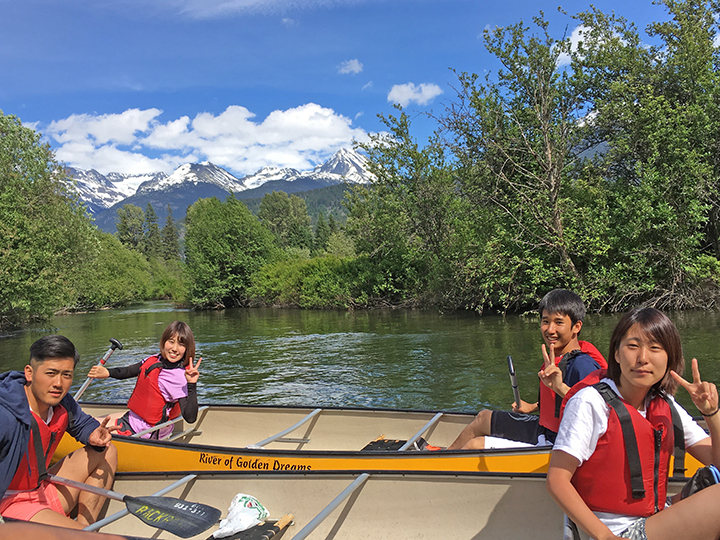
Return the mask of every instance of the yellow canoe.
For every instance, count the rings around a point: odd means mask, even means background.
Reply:
[[[547,471],[550,453],[548,449],[531,447],[506,449],[439,451],[417,450],[415,444],[423,439],[434,446],[447,447],[473,418],[472,414],[450,412],[339,408],[317,409],[298,407],[212,405],[201,407],[196,423],[191,426],[177,420],[172,436],[163,441],[115,436],[114,441],[119,453],[119,472],[156,472],[191,471],[213,472],[228,471],[268,472],[371,471],[477,472],[488,473],[543,473]],[[121,413],[125,407],[121,405],[83,404],[83,410],[97,417]],[[59,459],[80,446],[66,434],[54,457]],[[691,476],[700,464],[687,455],[687,474]],[[379,450],[364,449],[369,446],[384,448]]]

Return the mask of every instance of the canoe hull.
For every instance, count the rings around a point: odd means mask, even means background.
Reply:
[[[118,470],[122,472],[167,472],[192,470],[210,472],[245,471],[249,472],[390,471],[521,473],[545,473],[551,456],[548,449],[534,448],[468,451],[360,451],[364,446],[380,436],[396,439],[409,439],[419,432],[438,412],[365,409],[326,409],[292,432],[257,449],[248,447],[293,425],[314,410],[309,408],[248,406],[212,406],[202,412],[193,426],[178,424],[175,430],[179,438],[172,442],[123,437],[114,437],[119,457]],[[475,415],[459,413],[442,413],[441,418],[422,436],[434,445],[448,446]],[[123,411],[123,405],[83,404],[83,410],[98,417]],[[66,434],[55,455],[56,461],[81,446]],[[701,464],[687,455],[687,475],[691,476]]]
[[[468,539],[527,538],[556,540],[562,536],[562,514],[547,494],[543,475],[516,477],[496,475],[449,475],[433,473],[417,473],[405,474],[383,473],[373,475],[334,510],[307,538],[312,539],[354,540],[361,539]],[[330,502],[356,479],[358,475],[329,473],[302,474],[240,473],[203,473],[197,480],[167,495],[214,505],[222,510],[225,517],[231,499],[239,492],[253,495],[269,510],[271,518],[277,519],[288,513],[294,514],[294,522],[282,538],[290,540],[306,527]],[[178,476],[122,474],[117,477],[114,490],[136,496],[147,495],[176,480]],[[100,531],[152,537],[154,531],[131,515],[105,527]],[[111,502],[108,514],[121,509],[122,503]],[[212,529],[196,538],[207,539]],[[161,533],[158,538],[170,538],[169,533]]]

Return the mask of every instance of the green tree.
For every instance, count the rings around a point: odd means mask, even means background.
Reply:
[[[150,266],[146,259],[138,251],[130,249],[119,241],[115,236],[95,229],[95,254],[82,269],[82,279],[77,280],[76,296],[71,306],[75,309],[93,309],[126,305],[129,303],[143,300],[149,297],[151,279]]]
[[[588,255],[575,242],[582,232],[592,243],[596,237],[595,229],[582,221],[584,216],[598,221],[592,209],[577,208],[576,181],[583,164],[584,139],[583,120],[588,111],[582,96],[578,95],[578,81],[571,69],[557,69],[562,55],[571,54],[569,40],[553,38],[542,14],[534,19],[537,31],[521,23],[484,32],[485,45],[489,52],[500,60],[503,67],[494,76],[488,75],[482,83],[476,74],[459,74],[460,89],[457,103],[449,107],[441,121],[448,144],[457,158],[460,168],[458,175],[463,193],[477,210],[479,218],[492,224],[481,243],[479,256],[498,250],[508,264],[498,273],[519,278],[526,287],[513,293],[516,297],[501,299],[504,304],[529,301],[539,295],[539,290],[559,285],[582,289],[584,267]]]
[[[315,252],[321,252],[325,250],[331,233],[328,224],[325,219],[323,212],[319,212],[318,219],[315,230],[314,245]]]
[[[671,19],[649,25],[647,32],[655,44],[648,47],[633,25],[619,17],[607,16],[596,10],[579,14],[578,18],[588,30],[574,64],[586,77],[587,95],[593,98],[595,116],[589,127],[607,148],[595,162],[599,175],[612,179],[610,209],[614,232],[604,264],[596,269],[596,275],[612,293],[606,302],[615,305],[648,300],[659,307],[681,308],[706,304],[715,297],[704,290],[709,270],[716,267],[720,248],[718,233],[720,172],[717,148],[720,126],[718,78],[719,55],[714,40],[718,29],[716,17],[718,6],[717,2],[665,0],[657,3],[666,8]]]
[[[410,134],[410,120],[403,111],[399,116],[380,117],[389,128],[388,133],[371,136],[370,142],[359,146],[367,153],[369,168],[375,179],[370,185],[354,187],[345,199],[350,214],[345,228],[354,241],[357,252],[366,256],[377,268],[377,275],[384,276],[379,289],[374,293],[392,302],[398,302],[413,298],[420,298],[427,302],[454,305],[459,301],[453,296],[456,259],[461,256],[462,248],[459,244],[464,201],[457,196],[456,180],[450,167],[446,162],[443,148],[434,142],[422,148]]]
[[[131,204],[126,204],[116,210],[118,218],[116,226],[117,234],[118,238],[122,244],[132,249],[140,250],[143,243],[145,222],[145,214],[141,208]]]
[[[40,134],[22,125],[17,117],[0,112],[0,292],[0,327],[16,326],[31,320],[45,320],[74,299],[74,285],[85,261],[92,257],[93,241],[93,226],[85,210],[68,184],[71,180],[63,168],[58,164],[49,146],[42,143]]]
[[[161,235],[158,222],[158,217],[151,203],[148,202],[145,212],[145,217],[143,229],[143,238],[141,244],[141,251],[148,260],[153,260],[161,257],[163,250]]]
[[[180,260],[179,230],[174,219],[173,219],[171,206],[168,204],[167,209],[168,213],[165,224],[161,232],[162,248],[162,255],[164,259],[169,261]]]
[[[273,192],[263,196],[258,214],[258,218],[275,236],[282,247],[311,249],[313,244],[313,238],[311,226],[311,219],[307,211],[306,205],[304,200],[294,195],[289,196],[284,192]]]
[[[331,235],[339,231],[340,227],[338,226],[337,222],[332,214],[328,214],[328,228]]]
[[[186,217],[185,256],[189,285],[189,300],[195,306],[209,308],[228,307],[246,305],[248,298],[248,290],[253,274],[274,256],[276,250],[271,233],[253,216],[244,204],[231,195],[223,203],[216,198],[200,199],[189,207]]]

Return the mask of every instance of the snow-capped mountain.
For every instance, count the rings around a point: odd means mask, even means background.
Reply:
[[[366,168],[367,159],[352,149],[339,149],[328,161],[309,172],[302,172],[292,168],[265,167],[253,175],[246,176],[242,180],[247,189],[253,189],[259,187],[268,182],[275,181],[293,182],[299,179],[308,180],[314,180],[331,184],[344,183],[369,183],[372,177]]]
[[[268,182],[275,181],[282,181],[291,182],[301,176],[301,172],[292,168],[283,168],[268,166],[253,174],[244,177],[243,182],[248,189],[254,189],[259,187]]]
[[[109,207],[135,193],[139,185],[145,182],[156,180],[168,176],[164,173],[133,175],[114,173],[110,173],[106,176],[93,169],[87,170],[68,168],[69,173],[75,181],[75,188],[80,198],[88,207],[92,213]]]
[[[325,163],[316,167],[310,176],[329,180],[333,177],[341,176],[344,182],[349,183],[368,183],[372,180],[371,175],[367,170],[367,160],[363,155],[351,149],[347,149],[343,148],[338,151]]]
[[[136,175],[117,173],[102,174],[95,170],[69,169],[80,198],[94,215],[126,203],[141,204],[147,199],[158,201],[165,196],[171,206],[179,205],[178,209],[184,216],[184,209],[200,196],[216,196],[220,193],[237,193],[244,192],[243,197],[259,197],[272,190],[291,192],[310,190],[340,183],[365,183],[371,181],[371,175],[366,169],[366,158],[352,149],[341,149],[328,160],[311,171],[300,171],[290,168],[266,167],[251,175],[238,179],[227,171],[209,162],[183,164],[170,175],[163,173]]]
[[[165,176],[145,182],[138,187],[136,194],[165,190],[171,187],[187,183],[197,185],[203,183],[215,185],[226,191],[238,192],[247,189],[244,183],[228,172],[221,168],[209,162],[204,162],[197,164],[185,164],[179,167],[169,176]]]

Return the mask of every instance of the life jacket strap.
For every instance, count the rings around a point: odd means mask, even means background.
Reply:
[[[593,385],[609,406],[613,408],[617,415],[620,423],[624,441],[630,470],[632,497],[635,499],[641,499],[645,497],[645,492],[640,459],[638,445],[630,413],[625,405],[622,401],[607,383],[601,382]]]

